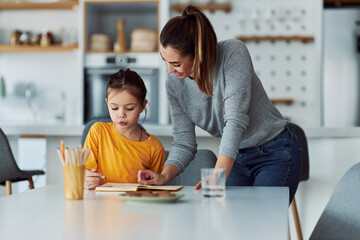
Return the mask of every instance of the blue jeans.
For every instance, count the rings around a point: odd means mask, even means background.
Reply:
[[[300,148],[296,136],[289,125],[288,125],[279,135],[261,146],[243,149],[240,149],[229,176],[226,185],[229,186],[289,186],[289,203],[291,203],[297,189],[300,178],[301,170],[301,157]]]

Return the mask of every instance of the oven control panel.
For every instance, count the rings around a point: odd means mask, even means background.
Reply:
[[[95,54],[89,54],[85,56],[85,68],[117,68],[115,67],[124,68],[159,68],[162,60],[158,53],[134,53],[120,54],[114,55],[116,54],[93,53]]]

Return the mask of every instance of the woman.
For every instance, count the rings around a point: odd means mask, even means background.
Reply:
[[[240,41],[235,39],[218,42],[213,27],[201,10],[193,6],[188,6],[181,15],[169,20],[162,30],[160,37],[160,54],[168,68],[168,76],[166,87],[172,120],[174,140],[167,160],[161,174],[157,174],[151,171],[143,170],[138,172],[138,179],[139,183],[160,185],[165,184],[182,172],[194,157],[197,147],[195,132],[195,125],[205,130],[215,137],[221,137],[218,159],[215,168],[224,168],[227,172],[227,185],[252,186],[288,186],[290,191],[289,199],[291,203],[299,182],[301,166],[300,151],[296,137],[287,122],[270,101],[259,79],[254,71],[249,53],[245,45]],[[194,187],[198,190],[201,186],[201,182]]]

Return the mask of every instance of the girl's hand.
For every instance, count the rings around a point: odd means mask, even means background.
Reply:
[[[105,177],[102,174],[98,173],[97,174],[97,169],[92,169],[91,171],[86,169],[85,171],[85,175],[84,188],[89,190],[93,190],[94,189],[101,184]]]
[[[200,181],[195,185],[194,190],[199,190],[200,189],[202,185],[201,181]]]
[[[166,183],[164,175],[158,174],[150,170],[139,170],[138,173],[138,181],[140,184],[151,185],[163,185]]]

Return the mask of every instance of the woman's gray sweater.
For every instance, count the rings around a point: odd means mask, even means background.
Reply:
[[[285,128],[287,122],[271,102],[254,70],[249,53],[245,44],[238,40],[232,39],[218,42],[214,75],[213,96],[208,97],[198,89],[196,82],[190,78],[180,79],[174,73],[169,74],[166,83],[166,87],[172,121],[173,141],[168,158],[165,164],[175,165],[181,173],[194,157],[197,147],[195,132],[195,125],[210,133],[213,137],[222,137],[219,149],[219,154],[235,159],[239,150],[246,148],[262,145],[276,136]]]

